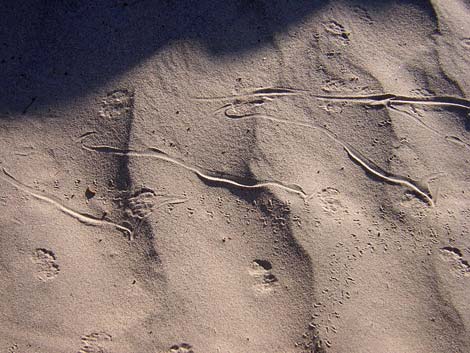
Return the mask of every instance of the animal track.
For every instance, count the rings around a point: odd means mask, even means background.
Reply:
[[[46,249],[39,248],[34,251],[32,258],[32,262],[36,264],[37,270],[38,278],[43,281],[47,281],[55,278],[58,274],[60,270],[56,260],[55,254],[51,251]]]
[[[372,106],[416,105],[439,106],[458,108],[466,110],[470,110],[470,101],[464,98],[451,96],[407,96],[391,94],[386,93],[387,94],[356,95],[324,95],[310,94],[311,97],[322,100],[339,101],[355,103]]]
[[[320,337],[319,329],[318,328],[313,321],[308,324],[308,330],[302,334],[302,338],[301,342],[297,342],[296,345],[303,348],[302,353],[326,353],[324,346],[328,346],[328,340],[323,341]]]
[[[251,100],[260,98],[274,98],[303,95],[316,99],[330,101],[338,101],[354,103],[372,106],[403,105],[421,105],[451,107],[458,108],[466,110],[470,110],[470,100],[464,98],[453,96],[411,96],[397,95],[390,93],[382,93],[362,95],[322,95],[309,90],[294,88],[268,87],[248,91],[237,95],[212,97],[193,97],[192,99],[197,101],[208,102],[224,101]]]
[[[283,88],[270,87],[263,89],[253,90],[241,95],[220,97],[201,97],[195,99],[205,101],[211,101],[232,100],[233,102],[225,105],[215,112],[224,111],[226,117],[233,119],[264,119],[273,122],[319,130],[344,148],[350,158],[359,165],[367,172],[386,182],[407,187],[432,206],[434,206],[434,200],[427,183],[387,172],[368,159],[349,144],[341,140],[332,132],[324,127],[308,123],[291,121],[258,112],[252,112],[237,114],[231,112],[232,108],[244,100],[252,100],[261,97],[260,104],[267,96],[274,98],[279,96],[294,95],[306,95],[321,100],[356,103],[373,106],[382,105],[386,107],[393,108],[402,113],[407,113],[395,108],[400,105],[413,105],[417,104],[426,105],[445,106],[470,110],[470,101],[464,98],[449,96],[406,96],[391,94],[347,95],[319,95],[306,90],[291,88]],[[278,182],[274,182],[280,186],[300,194],[306,201],[313,195],[308,196],[296,185],[297,191]],[[329,23],[328,30],[337,33],[341,32],[342,25],[334,23]],[[432,129],[417,117],[411,116],[426,128]],[[457,138],[446,139],[451,142],[460,142]]]
[[[351,74],[349,76],[343,77],[324,79],[326,80],[322,81],[321,90],[330,94],[338,94],[342,92],[348,92],[355,93],[368,91],[369,87],[360,83],[358,76]],[[345,105],[345,102],[335,102],[338,104]]]
[[[261,219],[266,227],[268,225],[272,228],[272,232],[275,234],[279,231],[283,231],[287,230],[289,226],[290,220],[299,224],[300,220],[298,216],[294,216],[290,213],[292,212],[289,202],[285,202],[278,199],[269,197],[267,194],[263,196],[258,198],[253,203],[260,213]]]
[[[87,335],[82,336],[81,339],[82,344],[80,349],[77,353],[106,353],[110,352],[106,347],[107,343],[112,342],[112,337],[108,334],[104,332],[94,332]]]
[[[434,202],[428,185],[409,178],[397,175],[387,172],[379,167],[369,160],[361,155],[358,151],[354,150],[351,146],[343,145],[343,146],[350,158],[358,164],[367,172],[387,182],[400,185],[405,186],[410,189],[424,200],[429,203],[430,206],[434,206]]]
[[[118,206],[124,210],[125,217],[129,220],[133,227],[130,237],[131,241],[138,232],[143,220],[150,216],[154,210],[162,207],[166,205],[182,203],[186,201],[185,198],[168,195],[164,193],[158,193],[151,189],[147,188],[142,188],[132,193],[126,192],[122,193],[122,196],[113,200],[118,202]],[[157,203],[157,198],[161,199]]]
[[[277,277],[272,273],[272,263],[266,260],[257,259],[253,261],[250,269],[250,273],[258,282],[255,288],[262,291],[271,291],[274,285],[276,285],[278,281]]]
[[[8,353],[16,353],[18,352],[18,348],[19,348],[17,344],[15,344],[11,345],[8,349]]]
[[[264,110],[259,109],[268,101],[272,101],[272,99],[268,97],[262,97],[254,99],[243,99],[245,100],[237,99],[231,103],[227,104],[215,111],[216,116],[220,111],[224,113],[226,117],[233,118],[241,118],[265,113]]]
[[[208,102],[221,101],[247,100],[259,98],[272,98],[286,96],[290,96],[304,94],[308,92],[307,90],[293,88],[279,87],[265,87],[261,88],[248,90],[244,93],[233,95],[213,97],[192,97],[193,100],[198,101],[204,101]]]
[[[469,49],[470,49],[470,38],[465,38],[461,40],[461,43],[464,48]]]
[[[346,30],[344,26],[337,22],[333,20],[323,23],[325,30],[325,31],[333,35],[333,36],[337,36],[344,44],[347,44],[349,41],[350,32]]]
[[[229,185],[233,187],[248,189],[258,189],[273,186],[295,193],[305,199],[308,195],[303,190],[300,186],[293,184],[288,184],[278,181],[256,181],[252,183],[242,183],[227,178],[217,177],[209,175],[195,167],[186,164],[178,159],[171,157],[165,153],[155,148],[151,147],[141,151],[135,150],[125,150],[107,146],[92,146],[82,145],[83,148],[89,151],[100,153],[104,153],[121,156],[129,156],[149,158],[154,158],[169,162],[189,171],[197,175],[201,179],[206,182]]]
[[[153,211],[154,205],[155,207],[154,199],[156,195],[152,189],[148,191],[143,191],[138,193],[134,196],[128,199],[129,206],[126,210],[127,215],[133,218],[142,219],[147,218]]]
[[[461,250],[455,247],[446,246],[440,249],[442,257],[447,261],[452,263],[453,268],[458,274],[466,276],[470,276],[470,264],[467,260],[463,259],[463,254]]]
[[[186,343],[180,343],[182,344],[172,346],[169,351],[168,353],[194,353],[193,349],[192,351],[192,346]]]
[[[137,220],[141,220],[147,218],[154,211],[155,203],[155,198],[157,195],[155,191],[151,189],[147,188],[142,188],[138,190],[131,193],[127,192],[122,193],[121,196],[113,200],[118,202],[119,207],[123,208],[125,213],[127,217]]]
[[[132,111],[134,102],[134,94],[126,89],[120,89],[107,94],[106,98],[103,99],[99,113],[100,117],[104,118],[113,119],[119,119],[123,117],[126,117],[133,112]]]
[[[381,94],[358,96],[353,95],[335,96],[314,94],[307,90],[279,87],[268,87],[251,90],[239,95],[212,97],[195,97],[194,100],[205,101],[220,101],[227,100],[232,102],[218,109],[215,113],[223,111],[226,117],[231,119],[252,118],[260,118],[276,122],[305,127],[319,130],[343,146],[349,157],[369,173],[387,182],[404,186],[410,189],[434,207],[434,202],[428,186],[415,180],[390,173],[377,166],[348,144],[338,139],[335,134],[323,127],[306,123],[289,121],[264,114],[252,109],[263,104],[271,98],[294,95],[307,95],[313,98],[322,100],[352,102],[373,106],[380,105],[394,108],[394,105],[412,105],[416,104],[427,105],[447,106],[470,110],[470,101],[460,97],[440,96],[431,96],[413,97],[390,94]],[[247,183],[240,183],[230,179],[211,176],[192,166],[187,165],[183,162],[169,156],[165,153],[155,148],[148,148],[141,151],[121,149],[109,146],[93,146],[81,145],[84,149],[95,152],[112,154],[122,156],[130,156],[156,158],[172,163],[194,173],[204,181],[229,185],[240,188],[250,189],[261,188],[269,186],[276,186],[299,195],[305,200],[310,198],[299,185],[290,185],[277,181],[257,181],[253,184]],[[333,34],[345,33],[344,27],[335,21],[331,21],[325,24],[325,29]]]
[[[327,212],[332,214],[336,213],[342,209],[343,209],[343,205],[341,203],[339,199],[339,191],[336,189],[332,187],[328,187],[323,189],[318,193],[318,197],[319,197],[323,204],[323,209]]]
[[[390,183],[404,186],[410,189],[432,206],[434,206],[434,202],[431,193],[427,184],[405,177],[388,172],[384,170],[368,159],[350,145],[347,143],[341,140],[332,132],[326,128],[321,126],[300,122],[296,122],[277,118],[272,116],[259,114],[253,114],[255,115],[244,116],[239,118],[257,118],[285,124],[304,127],[318,130],[342,146],[345,150],[350,158],[358,164],[365,170],[376,177]],[[301,197],[307,200],[313,195],[307,196],[303,191]]]
[[[63,203],[53,196],[49,195],[44,192],[34,189],[26,185],[19,181],[3,168],[3,176],[0,172],[0,178],[26,193],[41,201],[47,202],[63,213],[75,219],[84,224],[91,226],[102,226],[115,228],[126,233],[130,237],[132,234],[131,230],[125,227],[115,223],[76,211],[62,204]]]
[[[445,139],[450,142],[457,145],[465,147],[469,149],[470,149],[470,143],[468,143],[464,141],[458,137],[449,135],[448,135],[444,137],[446,138]]]

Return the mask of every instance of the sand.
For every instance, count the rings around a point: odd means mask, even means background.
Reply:
[[[0,240],[0,352],[17,353],[190,353],[301,353],[411,353],[470,352],[470,200],[470,122],[470,3],[464,0],[326,1],[289,0],[185,1],[114,0],[110,1],[9,1],[2,4],[0,27]]]

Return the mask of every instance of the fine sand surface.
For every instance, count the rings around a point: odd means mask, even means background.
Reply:
[[[470,353],[470,2],[466,0],[322,1],[304,0],[170,1],[166,0],[54,1],[3,1],[0,14],[0,352],[11,353],[417,353]]]

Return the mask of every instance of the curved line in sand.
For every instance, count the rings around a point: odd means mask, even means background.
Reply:
[[[369,165],[360,157],[346,146],[343,146],[349,156],[363,167],[367,171],[377,177],[389,182],[405,186],[409,188],[425,199],[430,205],[430,206],[434,206],[434,203],[432,199],[427,193],[423,191],[416,185],[411,181],[406,180],[404,177],[397,176],[393,177],[381,173]]]
[[[429,191],[417,185],[417,182],[408,178],[388,172],[379,167],[347,143],[341,140],[332,132],[326,128],[316,125],[306,123],[290,121],[273,117],[274,116],[259,114],[250,114],[234,117],[226,114],[227,117],[234,120],[239,119],[254,119],[258,118],[276,122],[319,130],[330,138],[341,145],[345,150],[350,158],[357,162],[361,167],[373,175],[387,182],[407,187],[415,192],[425,200],[432,208],[435,204],[431,196]]]
[[[208,102],[241,99],[248,99],[258,97],[277,97],[299,95],[304,95],[321,100],[340,101],[359,103],[373,106],[376,105],[411,105],[416,104],[434,106],[447,106],[470,110],[470,100],[461,97],[451,96],[408,96],[389,93],[381,93],[365,95],[328,95],[316,94],[309,90],[295,88],[281,87],[268,87],[251,90],[237,95],[209,97],[191,97],[192,100],[199,101],[204,101]]]
[[[199,96],[201,97],[191,97],[192,100],[196,101],[200,101],[211,102],[228,100],[239,99],[246,99],[258,97],[275,97],[290,96],[308,93],[308,91],[300,89],[283,87],[264,87],[266,88],[261,88],[234,95],[223,96],[209,97]]]
[[[142,151],[130,150],[124,150],[108,146],[92,146],[82,145],[83,148],[89,151],[101,153],[105,153],[122,156],[128,156],[150,158],[156,158],[179,166],[195,174],[202,179],[211,182],[225,184],[244,189],[257,189],[274,186],[299,195],[305,200],[308,196],[299,185],[288,185],[278,181],[262,181],[252,185],[240,183],[230,179],[211,176],[204,173],[198,169],[169,156],[155,148],[150,148],[147,150]]]
[[[47,195],[46,193],[36,190],[26,185],[19,181],[14,177],[3,167],[3,175],[0,174],[0,178],[17,188],[39,200],[46,202],[52,205],[60,211],[65,214],[75,219],[84,224],[92,226],[102,226],[115,228],[126,233],[130,238],[132,234],[132,231],[126,227],[120,225],[112,222],[96,218],[90,215],[87,215],[74,210],[64,205],[59,201],[55,199],[55,197]]]

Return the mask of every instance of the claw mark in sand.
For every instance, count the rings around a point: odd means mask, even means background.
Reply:
[[[3,175],[0,174],[0,178],[26,193],[39,200],[49,203],[63,213],[75,219],[84,224],[92,226],[99,226],[115,228],[127,234],[131,238],[132,234],[131,230],[125,227],[115,223],[89,215],[81,213],[63,205],[59,200],[55,199],[55,197],[47,195],[46,193],[36,190],[22,183],[15,178],[3,168]]]
[[[286,184],[278,181],[259,181],[253,184],[243,184],[230,179],[212,176],[208,175],[196,168],[188,165],[183,162],[169,156],[165,153],[155,148],[151,147],[144,150],[125,150],[107,146],[92,146],[82,145],[83,148],[89,151],[101,153],[106,153],[121,156],[127,156],[149,158],[154,158],[169,162],[193,173],[203,180],[214,183],[218,183],[244,189],[258,189],[272,186],[280,188],[299,195],[305,200],[308,196],[299,185]]]
[[[428,186],[426,183],[413,180],[409,178],[393,174],[384,170],[371,161],[350,145],[347,143],[341,140],[332,132],[326,128],[316,125],[300,122],[295,122],[277,118],[268,115],[258,114],[254,114],[250,115],[240,116],[235,117],[239,119],[254,118],[260,118],[275,122],[315,129],[320,131],[339,144],[344,148],[350,158],[361,166],[365,170],[376,177],[390,183],[404,186],[410,189],[427,202],[431,207],[435,205],[430,191]],[[230,117],[227,113],[226,117]]]

